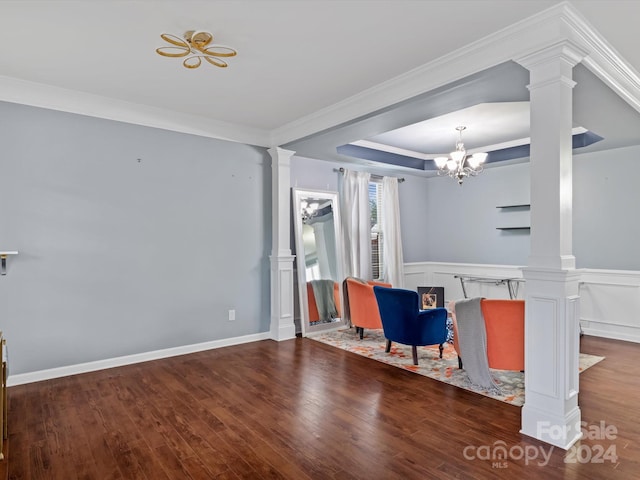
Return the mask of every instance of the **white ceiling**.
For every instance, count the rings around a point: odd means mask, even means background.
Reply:
[[[192,118],[204,125],[224,126],[227,132],[249,131],[256,138],[268,138],[271,131],[282,130],[376,86],[389,81],[560,2],[549,0],[433,0],[415,1],[393,0],[321,0],[145,1],[4,0],[0,2],[0,81],[0,99],[34,104],[27,94],[10,96],[7,86],[33,87],[34,95],[55,92],[60,99],[72,92],[92,95],[78,98],[82,101],[101,99],[113,108],[139,109],[142,116],[163,111],[168,119]],[[571,3],[637,72],[640,68],[637,23],[640,13],[640,1],[578,0]],[[225,70],[206,64],[192,71],[181,67],[181,59],[160,57],[154,50],[166,44],[160,39],[161,32],[179,35],[191,29],[212,31],[215,42],[238,49],[238,56],[228,59],[229,67]]]
[[[528,101],[514,102],[482,103],[379,134],[369,138],[367,142],[361,142],[362,145],[380,149],[389,146],[401,150],[405,150],[404,155],[421,151],[425,159],[448,154],[453,150],[459,137],[457,126],[463,126],[462,139],[467,151],[471,153],[478,151],[487,151],[528,143],[530,124],[530,106]]]

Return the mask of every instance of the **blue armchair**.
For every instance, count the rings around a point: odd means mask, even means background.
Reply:
[[[443,344],[447,338],[447,310],[443,308],[437,308],[426,310],[419,310],[419,300],[417,292],[403,289],[375,286],[373,290],[377,300],[384,333],[387,340],[386,353],[390,351],[392,341],[412,346],[413,361],[414,365],[418,365],[417,346],[434,345],[439,344],[440,358],[442,358]]]

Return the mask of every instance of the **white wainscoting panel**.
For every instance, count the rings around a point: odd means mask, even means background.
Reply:
[[[564,349],[556,333],[558,328],[558,317],[557,313],[558,305],[557,298],[533,297],[533,305],[527,305],[527,314],[537,322],[542,324],[526,330],[527,335],[531,332],[535,334],[533,340],[527,343],[544,346],[546,350],[545,355],[537,356],[533,361],[535,367],[530,369],[525,365],[527,374],[526,381],[531,392],[553,398],[558,398],[558,373],[557,369],[559,352]],[[551,382],[549,377],[554,378]],[[527,358],[527,362],[532,359]]]
[[[566,299],[565,306],[566,311],[565,316],[567,320],[565,327],[565,332],[566,340],[569,345],[565,350],[565,354],[571,354],[568,362],[569,368],[565,370],[566,379],[565,380],[566,387],[565,398],[567,400],[577,395],[579,390],[579,356],[580,352],[579,343],[579,338],[576,332],[579,319],[579,296],[571,296]]]
[[[640,343],[640,272],[630,271],[583,269],[581,273],[580,288],[580,310],[582,330],[585,334],[630,341]]]
[[[460,275],[495,278],[522,278],[521,266],[481,264],[470,264],[435,262],[405,263],[405,288],[413,290],[420,286],[440,286],[445,288],[445,298],[447,302],[464,298],[461,282],[456,276]],[[466,282],[465,286],[468,297],[509,298],[509,292],[506,284],[499,285],[486,283]],[[524,299],[524,283],[520,283],[517,298]]]
[[[640,271],[585,269],[579,269],[580,277],[580,297],[577,308],[581,327],[584,334],[640,343]],[[463,294],[460,282],[455,276],[460,275],[487,277],[522,278],[521,266],[505,265],[450,263],[445,262],[419,262],[405,264],[405,288],[415,290],[420,286],[441,286],[445,288],[446,302],[463,298]],[[468,297],[509,298],[508,286],[483,283],[466,283]],[[523,299],[527,284],[523,282],[519,284],[517,298]]]

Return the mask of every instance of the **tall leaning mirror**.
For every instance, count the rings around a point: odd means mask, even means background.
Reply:
[[[341,266],[340,219],[337,192],[309,190],[293,188],[293,193],[296,257],[301,325],[301,331],[303,336],[316,332],[339,327],[345,324],[342,317],[341,285],[342,279]]]

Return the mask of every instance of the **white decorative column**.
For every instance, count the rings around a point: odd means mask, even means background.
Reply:
[[[572,254],[572,96],[575,83],[572,79],[573,68],[584,56],[583,52],[566,41],[517,60],[530,71],[531,131],[531,254],[523,275],[527,282],[525,322],[525,403],[522,409],[522,433],[559,447],[567,449],[581,437],[581,417],[578,403],[579,315],[578,276],[575,270],[575,258]]]
[[[572,78],[572,69],[584,56],[583,52],[566,41],[517,60],[530,71],[531,141],[530,164],[531,180],[531,253],[528,266],[522,271],[526,282],[525,343],[525,404],[522,409],[521,433],[562,448],[567,449],[581,437],[581,413],[578,405],[579,317],[578,274],[575,270],[575,258],[572,254],[572,90],[575,84]]]
[[[295,338],[294,310],[293,262],[295,257],[291,254],[290,243],[290,159],[295,152],[276,147],[269,149],[272,160],[272,252],[270,256],[271,276],[271,317],[270,332],[271,338],[278,341]]]

